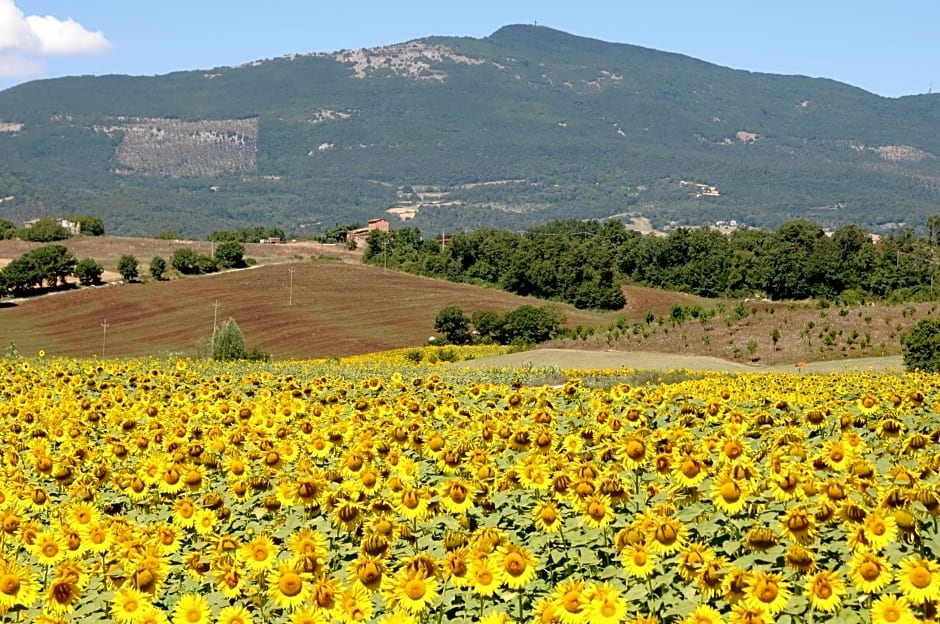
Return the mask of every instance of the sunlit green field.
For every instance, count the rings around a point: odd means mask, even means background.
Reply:
[[[890,622],[933,621],[940,596],[940,493],[938,489],[940,376],[916,374],[848,375],[673,373],[654,383],[635,371],[472,370],[401,352],[366,357],[253,365],[170,359],[105,360],[35,357],[0,360],[0,413],[3,435],[0,490],[0,610],[4,622],[224,623],[411,622],[707,623]]]

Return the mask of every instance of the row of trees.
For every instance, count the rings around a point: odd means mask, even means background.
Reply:
[[[363,258],[367,262],[454,281],[491,285],[519,294],[564,301],[581,308],[618,309],[625,303],[620,286],[625,281],[711,297],[765,296],[773,299],[842,298],[851,304],[870,297],[895,301],[933,298],[940,252],[937,234],[920,238],[912,228],[901,229],[875,242],[869,232],[854,224],[826,233],[820,225],[804,220],[787,221],[775,231],[748,229],[726,234],[714,230],[678,228],[667,236],[648,236],[627,229],[621,221],[608,220],[604,222],[567,220],[555,222],[519,233],[487,228],[436,240],[423,240],[417,229],[405,228],[388,233],[372,232]]]
[[[71,234],[67,228],[63,227],[60,221],[52,218],[43,218],[35,222],[29,227],[18,227],[11,221],[4,219],[0,219],[0,239],[11,239],[18,238],[22,240],[34,242],[51,242],[69,239]],[[102,236],[105,232],[104,223],[100,218],[90,215],[77,215],[66,218],[70,221],[79,224],[81,234],[91,236]]]
[[[92,258],[77,259],[64,245],[50,244],[30,250],[12,261],[0,271],[0,296],[7,294],[22,295],[41,289],[54,289],[66,286],[68,277],[75,277],[83,285],[100,284],[104,269],[100,262]],[[127,254],[119,258],[118,271],[126,282],[138,279],[138,260],[132,255]],[[157,271],[162,275],[162,269]]]
[[[254,227],[245,227],[234,230],[218,231],[213,232],[208,236],[208,240],[216,242],[231,241],[243,243],[258,243],[262,240],[274,238],[278,238],[282,240],[286,239],[285,233],[281,228],[271,227],[256,226]]]
[[[27,295],[42,289],[54,289],[66,286],[68,277],[74,277],[83,285],[100,284],[104,269],[100,262],[92,258],[77,259],[64,245],[50,244],[30,250],[12,261],[0,271],[0,296],[10,293],[16,295]],[[172,268],[183,274],[201,273],[246,266],[247,262],[244,257],[244,246],[234,241],[229,241],[218,244],[212,257],[199,254],[188,248],[177,249],[171,257]],[[140,267],[138,259],[130,254],[125,254],[118,259],[117,270],[126,283],[140,279]],[[166,259],[156,255],[149,263],[149,273],[151,278],[158,281],[164,278],[167,268]]]
[[[171,257],[171,264],[173,268],[183,275],[187,275],[211,273],[224,269],[239,268],[247,266],[247,262],[244,256],[245,248],[242,243],[232,240],[226,240],[215,246],[213,255],[201,254],[188,247],[175,249]]]
[[[485,228],[436,241],[424,241],[416,228],[404,228],[387,233],[373,231],[368,238],[364,258],[365,262],[455,281],[495,286],[520,295],[567,302],[581,308],[616,309],[623,307],[625,301],[616,267],[618,236],[623,237],[626,232],[621,222],[599,223],[595,222],[563,221],[537,227],[521,233]]]
[[[556,336],[566,321],[565,316],[557,306],[547,305],[536,307],[529,305],[523,305],[510,311],[503,313],[482,309],[474,311],[471,315],[467,315],[458,306],[448,306],[440,310],[435,320],[435,331],[440,332],[449,343],[461,345],[475,343],[520,344],[537,344],[548,340]]]

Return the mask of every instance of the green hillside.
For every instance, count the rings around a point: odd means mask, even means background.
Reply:
[[[647,218],[660,229],[672,222],[695,225],[727,219],[768,228],[801,216],[830,227],[852,222],[877,230],[901,223],[919,227],[940,206],[940,95],[883,98],[832,80],[762,74],[724,68],[681,55],[581,38],[543,27],[508,25],[484,39],[432,37],[384,48],[291,56],[238,67],[182,72],[156,77],[103,76],[34,81],[0,92],[0,219],[18,221],[40,216],[93,213],[105,220],[110,233],[129,234],[176,230],[192,235],[262,223],[300,234],[324,229],[335,223],[417,212],[409,223],[427,232],[458,231],[483,225],[515,229],[562,218]]]

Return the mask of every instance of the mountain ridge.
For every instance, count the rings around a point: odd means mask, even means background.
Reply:
[[[619,215],[651,220],[657,226],[708,224],[720,220],[770,227],[792,218],[807,218],[835,226],[852,221],[878,231],[901,224],[919,227],[940,201],[940,98],[932,94],[889,99],[830,79],[758,73],[724,67],[678,53],[585,38],[543,26],[508,25],[483,38],[434,36],[376,48],[295,54],[243,64],[147,77],[122,76],[74,77],[35,81],[0,92],[0,197],[15,199],[0,205],[0,217],[21,220],[56,212],[91,212],[102,217],[114,234],[151,233],[167,228],[201,236],[213,230],[262,223],[301,233],[380,216],[416,215],[402,224],[436,232],[489,225],[517,229],[559,218],[608,218]]]

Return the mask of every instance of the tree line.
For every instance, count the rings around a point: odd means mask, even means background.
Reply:
[[[870,299],[901,301],[933,299],[940,238],[940,218],[931,218],[927,237],[920,236],[911,228],[901,228],[877,240],[861,226],[848,225],[828,233],[818,224],[805,220],[786,221],[777,230],[742,229],[727,234],[711,229],[678,228],[665,236],[644,235],[628,229],[621,221],[559,221],[517,232],[488,228],[427,240],[417,229],[408,227],[385,233],[371,232],[363,258],[367,263],[455,281],[498,287],[516,294],[566,302],[578,307],[613,310],[625,306],[621,285],[626,282],[685,292],[707,297],[766,297],[773,299],[840,298],[851,304]]]
[[[43,218],[37,220],[28,226],[18,227],[12,222],[6,219],[0,219],[0,239],[12,239],[17,238],[25,241],[36,242],[51,242],[65,240],[72,236],[71,232],[63,226],[60,220],[49,218]],[[79,230],[82,235],[93,236],[102,236],[105,232],[104,223],[100,218],[90,215],[78,215],[65,218],[66,220],[79,225]]]
[[[71,251],[63,245],[56,243],[35,248],[14,259],[0,271],[0,295],[28,296],[43,291],[70,287],[67,278],[74,277],[84,286],[99,284],[105,269],[97,260],[90,258],[77,259]],[[198,253],[189,248],[180,248],[174,251],[170,259],[170,266],[181,274],[186,275],[214,272],[218,270],[245,267],[253,260],[244,258],[245,247],[241,243],[229,240],[216,244],[213,256]],[[125,282],[137,281],[140,276],[140,267],[137,258],[130,254],[124,254],[118,259],[117,270]],[[149,265],[150,278],[158,281],[164,278],[168,263],[162,256],[154,256]]]

